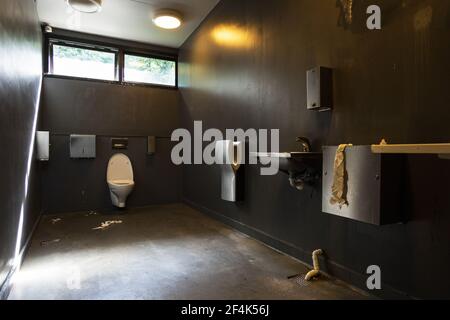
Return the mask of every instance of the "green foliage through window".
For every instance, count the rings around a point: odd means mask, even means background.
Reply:
[[[113,51],[103,51],[99,49],[73,46],[60,43],[51,43],[52,49],[52,70],[49,70],[54,74],[75,77],[127,82],[136,83],[154,84],[176,87],[176,61],[130,54],[124,54],[124,65],[119,65],[122,61],[116,61],[118,58],[118,53]],[[123,67],[123,79],[118,79],[116,69]]]
[[[125,69],[124,80],[132,82],[149,83],[175,86],[176,63],[173,61],[132,55],[125,54]]]
[[[53,73],[61,75],[106,80],[116,80],[115,64],[116,54],[113,52],[108,52],[55,44],[53,46]]]
[[[115,63],[115,54],[113,53],[105,52],[94,50],[66,46],[58,45],[53,45],[53,51],[54,57],[62,58],[73,59],[84,61],[95,61],[103,63]]]

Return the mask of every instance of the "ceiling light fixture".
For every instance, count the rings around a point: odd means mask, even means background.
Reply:
[[[156,13],[153,19],[154,24],[159,27],[165,29],[176,29],[180,27],[182,22],[182,18],[180,13],[174,10],[165,9],[157,12]]]
[[[80,12],[87,13],[95,13],[101,11],[102,5],[102,0],[66,0],[68,5],[75,10]]]

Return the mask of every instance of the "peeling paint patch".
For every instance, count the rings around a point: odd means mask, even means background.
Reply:
[[[428,28],[430,25],[432,21],[433,15],[433,10],[431,6],[429,6],[422,9],[421,9],[415,14],[414,19],[414,28],[416,31],[420,31]]]

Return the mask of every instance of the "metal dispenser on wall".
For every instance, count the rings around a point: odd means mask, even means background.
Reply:
[[[319,67],[314,68],[307,71],[307,110],[315,110],[320,112],[332,110],[333,106],[333,73],[332,69],[324,67],[319,66]]]
[[[156,154],[156,137],[154,136],[148,136],[147,139],[147,155],[148,155],[152,156]]]
[[[331,199],[334,186],[336,154],[339,146],[324,146],[323,151],[323,173],[322,212],[353,220],[379,226],[404,222],[404,197],[405,193],[404,180],[406,166],[404,157],[390,154],[385,155],[372,153],[371,146],[350,146],[345,149],[344,167],[345,173],[343,193],[346,199],[345,203],[341,205],[332,203]]]
[[[235,202],[243,201],[244,197],[244,182],[245,178],[244,174],[245,172],[242,166],[244,155],[244,144],[241,142],[236,142],[228,140],[218,141],[217,140],[215,149],[216,159],[216,163],[221,166],[221,198],[226,201]]]
[[[50,135],[48,131],[37,131],[36,134],[36,147],[37,145],[36,157],[38,161],[49,161],[50,151]]]
[[[96,135],[85,135],[71,134],[70,137],[70,158],[75,159],[92,159],[96,158]]]

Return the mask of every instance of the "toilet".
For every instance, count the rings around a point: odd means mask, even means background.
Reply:
[[[126,202],[127,198],[132,191],[134,187],[134,178],[132,165],[130,159],[123,153],[113,155],[109,161],[107,171],[107,181],[110,191],[112,203],[115,207],[123,208],[126,206]]]

